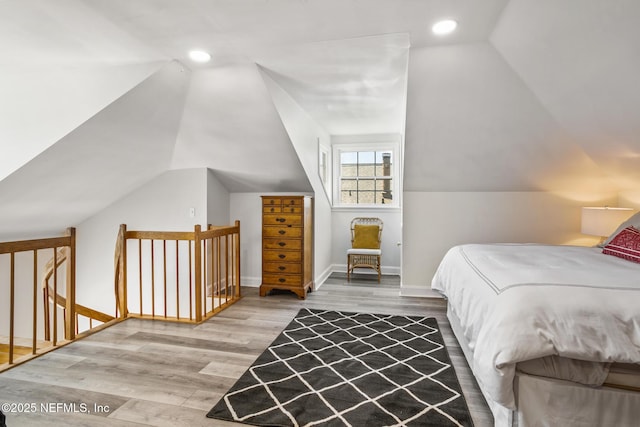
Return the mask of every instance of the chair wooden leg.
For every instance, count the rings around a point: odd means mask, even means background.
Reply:
[[[347,257],[347,280],[349,283],[350,279],[350,271],[351,257],[349,254]]]
[[[381,260],[379,256],[378,256],[377,260],[377,264],[378,280],[379,284],[381,281]]]

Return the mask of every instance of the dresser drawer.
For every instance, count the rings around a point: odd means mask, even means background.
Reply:
[[[282,206],[281,208],[281,212],[286,213],[302,213],[303,211],[303,207],[299,205],[295,206]]]
[[[263,249],[273,249],[300,250],[302,247],[302,241],[298,239],[289,239],[263,238]]]
[[[273,262],[265,262],[264,265],[264,272],[267,273],[293,274],[300,274],[302,271],[302,267],[300,263],[293,263],[279,262],[281,263]]]
[[[283,225],[302,226],[302,215],[290,214],[280,214],[282,215],[274,214],[270,214],[266,213],[263,217],[263,225]]]
[[[300,208],[302,205],[302,199],[299,198],[295,199],[282,198],[281,201],[282,205],[285,207],[299,206]]]
[[[263,251],[263,263],[274,262],[289,262],[293,263],[297,262],[299,263],[302,259],[302,255],[301,251],[288,251],[268,250]]]
[[[278,213],[282,212],[282,207],[278,205],[277,206],[271,205],[264,205],[263,208],[263,213]]]
[[[263,198],[263,207],[270,206],[281,206],[282,202],[281,198],[275,197],[271,198]]]
[[[303,229],[299,227],[277,226],[268,226],[263,228],[263,236],[267,238],[301,238]]]
[[[263,273],[263,283],[269,284],[273,284],[289,286],[298,286],[302,285],[302,275],[298,274],[281,274]]]

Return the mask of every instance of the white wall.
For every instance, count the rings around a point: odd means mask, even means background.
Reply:
[[[313,188],[315,196],[314,201],[314,278],[316,285],[321,284],[330,273],[333,247],[331,237],[332,222],[331,207],[319,175],[318,166],[318,142],[328,146],[330,142],[330,135],[303,109],[294,100],[271,76],[267,70],[262,69],[262,76],[271,95],[274,103],[302,165]]]
[[[214,225],[228,225],[233,224],[236,218],[230,217],[230,195],[226,188],[219,181],[213,171],[207,169],[207,179],[206,183],[207,187],[206,191],[207,203],[207,223]]]
[[[382,244],[381,246],[382,252],[382,270],[383,274],[400,274],[401,260],[401,246],[397,244],[402,243],[402,212],[398,209],[387,210],[373,209],[362,210],[350,209],[337,209],[332,212],[332,266],[335,271],[346,272],[346,252],[351,246],[350,222],[355,217],[377,217],[383,220]],[[357,269],[357,273],[367,273],[376,274],[373,270],[361,269]]]
[[[617,202],[615,194],[601,196],[587,200],[569,198],[545,192],[404,192],[402,285],[404,294],[427,294],[434,272],[447,250],[458,244],[502,242],[592,245],[597,243],[598,239],[580,233],[581,206],[590,205],[613,205]]]
[[[212,179],[206,168],[167,171],[77,226],[77,302],[87,306],[110,314],[114,312],[115,303],[113,287],[114,279],[114,251],[119,225],[125,223],[128,230],[192,231],[196,223],[205,227],[208,221],[207,200],[215,197],[213,190],[218,190],[222,199],[228,198],[228,194],[215,185],[210,185],[208,194],[207,188]],[[190,208],[195,208],[195,217],[190,217]]]
[[[241,249],[241,284],[244,286],[259,286],[261,282],[262,272],[262,202],[260,197],[264,193],[230,193],[230,217],[241,221],[241,237],[240,241]]]
[[[411,48],[407,102],[407,120],[405,138],[404,190],[409,191],[582,191],[586,193],[613,191],[617,188],[573,137],[564,130],[492,45],[488,43]]]
[[[15,293],[14,297],[15,311],[14,336],[21,338],[31,338],[33,331],[33,303],[34,299],[33,272],[34,255],[32,251],[16,253],[14,268],[15,273],[14,284]],[[8,336],[10,328],[10,282],[11,260],[9,254],[1,254],[0,260],[0,336]],[[43,289],[41,285],[44,275],[46,263],[53,258],[53,249],[37,250],[37,272],[35,296],[37,307],[37,339],[44,339],[43,306]],[[57,289],[59,294],[66,295],[65,289],[66,285],[66,263],[58,269],[58,278]],[[62,311],[58,311],[59,337],[63,337]],[[49,282],[52,288],[54,282],[52,277]],[[60,233],[57,237],[61,237],[65,233]],[[25,343],[16,343],[20,346]],[[29,340],[27,345],[32,345]]]

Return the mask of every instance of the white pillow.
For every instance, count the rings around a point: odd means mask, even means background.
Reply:
[[[615,236],[627,227],[632,226],[637,229],[640,229],[640,212],[638,212],[632,216],[621,224],[605,241],[601,246],[606,246]]]

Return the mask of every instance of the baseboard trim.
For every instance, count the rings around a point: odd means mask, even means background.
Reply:
[[[333,271],[333,265],[329,265],[322,273],[315,278],[314,290],[316,290],[320,288],[328,278],[331,274]]]
[[[400,288],[400,296],[407,297],[435,298],[443,299],[443,297],[441,294],[433,290],[429,287],[423,286],[414,286],[406,285],[402,284]]]
[[[261,277],[242,276],[241,279],[241,284],[242,286],[251,287],[259,287],[262,281]]]

